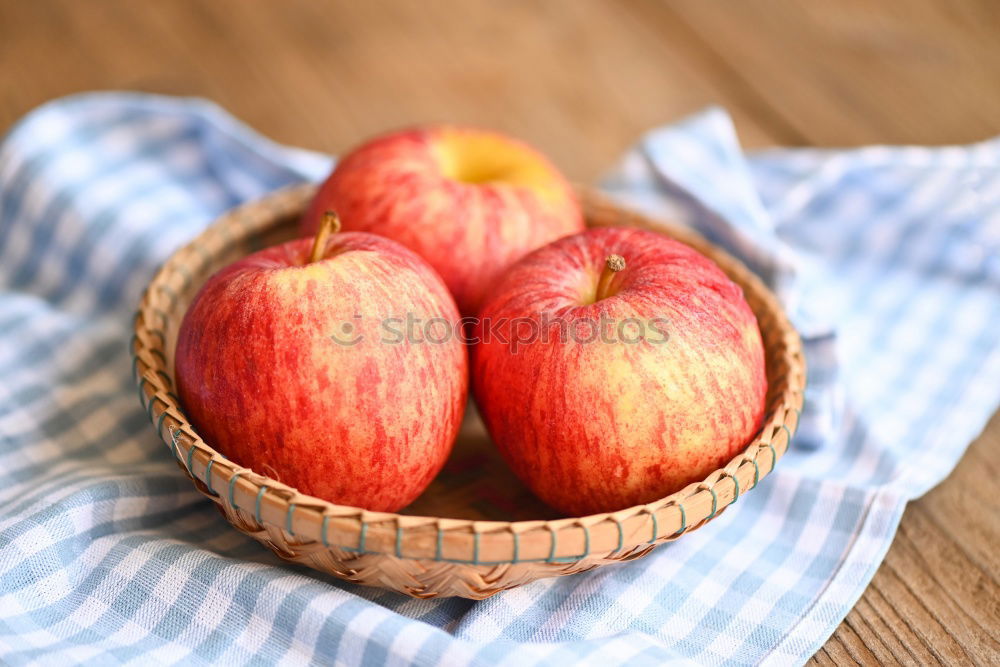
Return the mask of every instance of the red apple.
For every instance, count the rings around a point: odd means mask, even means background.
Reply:
[[[431,268],[415,254],[391,240],[365,233],[322,234],[316,239],[303,239],[262,250],[234,263],[212,276],[200,291],[182,321],[176,351],[176,375],[179,394],[188,415],[202,438],[234,461],[307,493],[338,503],[391,512],[413,501],[438,473],[450,451],[461,422],[467,391],[467,353],[457,336],[444,337],[444,328],[453,332],[460,315],[444,284]],[[403,332],[408,315],[425,327],[431,322],[432,343],[418,326],[410,337]]]
[[[517,475],[545,502],[571,516],[610,511],[662,498],[722,466],[747,444],[761,424],[767,385],[762,341],[757,323],[740,290],[714,263],[689,247],[659,234],[638,229],[596,229],[559,240],[527,256],[509,270],[481,311],[473,357],[473,382],[476,401],[492,438]]]
[[[567,181],[544,157],[528,145],[497,133],[461,127],[434,126],[396,132],[371,140],[343,158],[320,189],[301,224],[306,235],[314,233],[325,210],[332,209],[341,214],[346,229],[376,233],[394,239],[421,255],[438,271],[453,294],[463,315],[475,315],[489,288],[508,266],[530,251],[563,236],[584,230],[580,208]]]

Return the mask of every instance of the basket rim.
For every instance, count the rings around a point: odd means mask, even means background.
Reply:
[[[133,376],[143,408],[180,467],[201,492],[220,505],[237,528],[245,532],[267,530],[269,546],[280,552],[283,545],[320,542],[324,548],[358,554],[384,554],[399,558],[491,566],[537,562],[566,563],[590,557],[648,551],[655,544],[672,540],[709,522],[772,471],[789,444],[800,419],[805,383],[805,364],[800,339],[774,295],[744,264],[688,228],[655,220],[619,206],[592,190],[580,189],[578,193],[589,225],[624,224],[652,229],[687,244],[709,257],[745,291],[763,332],[763,317],[776,331],[777,349],[765,346],[769,384],[767,412],[760,428],[747,445],[722,468],[666,497],[613,512],[548,520],[495,521],[408,515],[341,505],[314,497],[232,462],[201,439],[183,412],[173,386],[165,333],[178,305],[180,294],[195,289],[195,274],[206,274],[214,258],[205,248],[231,248],[301,212],[316,191],[315,183],[288,187],[228,211],[168,258],[151,280],[140,302],[130,345]],[[772,379],[772,364],[779,369]]]

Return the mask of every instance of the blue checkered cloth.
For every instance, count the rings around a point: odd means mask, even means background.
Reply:
[[[779,150],[743,155],[727,115],[715,109],[645,137],[604,183],[610,193],[645,211],[686,221],[742,258],[778,290],[806,340],[812,371],[803,430],[775,472],[713,523],[641,560],[571,577],[541,581],[483,600],[419,600],[348,584],[283,562],[229,526],[179,472],[138,404],[126,347],[134,308],[147,281],[164,258],[226,209],[285,185],[323,177],[330,158],[272,144],[206,102],[127,94],[90,94],[51,102],[17,124],[0,145],[0,661],[10,664],[129,663],[517,664],[801,663],[820,647],[864,590],[890,544],[905,504],[942,480],[993,412],[1000,396],[1000,141],[947,149],[871,147],[852,151]]]

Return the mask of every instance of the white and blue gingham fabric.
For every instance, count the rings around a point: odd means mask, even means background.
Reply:
[[[611,194],[645,210],[682,219],[741,256],[776,287],[806,338],[812,370],[804,428],[775,472],[710,525],[639,560],[572,577],[544,580],[484,600],[418,600],[349,584],[282,562],[231,527],[181,474],[146,419],[131,378],[128,342],[133,312],[145,284],[166,256],[229,207],[282,186],[325,175],[329,158],[272,144],[206,102],[127,94],[91,94],[51,102],[15,125],[0,146],[0,661],[9,664],[433,664],[800,663],[821,646],[863,591],[892,540],[905,503],[944,478],[1000,400],[1000,141],[950,148],[869,148],[847,151],[779,150],[743,155],[727,116],[717,109],[648,135],[604,184]]]

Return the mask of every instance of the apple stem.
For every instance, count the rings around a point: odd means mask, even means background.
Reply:
[[[335,234],[341,230],[341,223],[338,215],[333,211],[325,211],[318,230],[314,239],[309,259],[309,263],[313,263],[319,261],[325,252],[327,243],[331,234]]]
[[[605,266],[600,276],[597,287],[595,296],[595,300],[600,300],[606,298],[609,294],[611,284],[616,274],[626,268],[625,258],[617,254],[612,254],[607,256]]]

